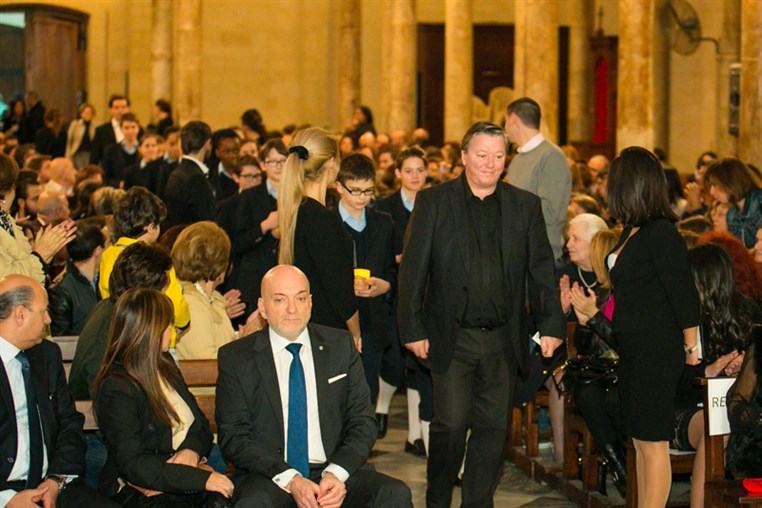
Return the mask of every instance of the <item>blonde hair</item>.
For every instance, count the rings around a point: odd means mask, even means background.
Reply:
[[[593,236],[591,240],[590,249],[591,264],[597,280],[603,288],[609,288],[611,284],[607,268],[606,267],[605,258],[618,242],[622,232],[621,228],[612,228],[614,229],[600,231]]]
[[[304,183],[319,180],[323,175],[326,168],[326,162],[335,158],[335,167],[339,167],[339,147],[335,137],[323,129],[315,128],[306,128],[296,134],[290,146],[288,155],[283,172],[278,197],[278,218],[280,233],[279,264],[293,264],[294,258],[294,237],[296,226],[298,209],[304,197]]]
[[[187,227],[178,235],[171,252],[172,260],[178,276],[182,280],[193,282],[214,280],[226,271],[228,266],[231,248],[231,243],[225,231],[214,223],[210,221],[201,221]]]

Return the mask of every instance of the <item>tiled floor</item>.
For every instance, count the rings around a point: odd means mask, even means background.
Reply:
[[[416,508],[425,508],[426,468],[426,459],[403,452],[404,444],[407,434],[407,420],[404,395],[397,394],[393,401],[389,424],[389,430],[385,439],[377,441],[371,461],[379,471],[403,480],[412,490],[414,504]],[[553,508],[575,507],[575,504],[549,487],[532,481],[521,471],[507,461],[502,479],[493,501],[496,508],[540,507]],[[453,498],[453,506],[460,506],[460,489],[455,488]]]

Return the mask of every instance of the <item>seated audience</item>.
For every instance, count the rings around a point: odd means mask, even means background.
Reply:
[[[49,225],[43,228],[37,233],[32,245],[10,214],[10,208],[14,202],[16,181],[19,170],[14,160],[4,154],[0,154],[0,277],[12,274],[26,275],[41,283],[45,282],[47,270],[55,255],[63,247],[73,240],[76,231],[73,221],[65,221],[55,226]]]
[[[689,231],[699,235],[709,232],[713,229],[713,225],[711,221],[705,217],[700,215],[696,215],[681,220],[677,223],[677,227],[680,232],[685,231]]]
[[[756,235],[756,239],[753,251],[754,259],[758,266],[762,267],[762,225],[757,231]]]
[[[253,335],[234,342],[220,349],[216,407],[220,444],[224,454],[234,465],[237,484],[233,503],[239,506],[275,507],[280,506],[366,506],[400,508],[412,507],[410,489],[400,481],[376,472],[366,464],[378,432],[360,357],[349,332],[308,323],[311,315],[310,285],[304,273],[294,266],[281,265],[270,270],[263,279],[259,309],[269,326]],[[271,405],[270,400],[281,400],[279,404]]]
[[[753,257],[743,244],[734,236],[728,233],[709,232],[704,234],[699,237],[698,243],[712,243],[722,246],[728,253],[732,261],[735,275],[736,286],[742,294],[762,304],[762,268],[755,263]]]
[[[64,157],[66,149],[67,132],[64,128],[63,117],[61,111],[57,108],[50,108],[45,112],[44,119],[44,127],[38,130],[34,136],[34,142],[39,153],[53,157]]]
[[[598,215],[596,216],[601,216],[602,211],[600,205],[596,199],[586,194],[577,193],[572,195],[570,202],[569,208],[575,217],[576,216],[584,213]]]
[[[0,473],[0,506],[7,507],[109,508],[119,506],[86,487],[82,480],[85,470],[85,442],[82,429],[85,418],[78,411],[65,383],[65,377],[60,348],[54,343],[43,339],[50,320],[47,311],[48,304],[45,289],[36,281],[24,275],[11,275],[0,279],[0,354],[3,364],[3,374],[0,381],[4,395],[0,404],[0,444],[4,465]]]
[[[230,253],[230,241],[224,231],[212,222],[204,221],[186,227],[178,236],[172,249],[173,264],[184,290],[184,295],[188,305],[191,321],[189,326],[178,339],[176,349],[179,359],[189,360],[217,358],[217,349],[237,338],[226,309],[228,302],[216,289],[224,280],[227,271]],[[246,326],[242,328],[241,335],[248,335],[260,328],[258,321],[259,314],[255,312],[250,315]]]
[[[15,201],[12,205],[10,211],[11,216],[17,220],[24,219],[35,220],[38,209],[38,204],[39,196],[43,191],[42,187],[37,182],[35,173],[29,172],[20,172],[15,187],[16,196]]]
[[[727,223],[728,231],[740,239],[748,249],[754,246],[756,230],[762,225],[762,190],[748,166],[738,159],[731,157],[725,157],[714,163],[705,173],[705,185],[708,185],[712,196],[718,202],[729,205],[727,212]]]
[[[88,216],[108,216],[113,214],[118,204],[124,197],[127,193],[122,189],[116,189],[109,186],[99,188],[92,194],[90,208],[88,212]]]
[[[66,270],[51,284],[50,297],[51,335],[56,336],[74,336],[79,335],[91,310],[100,299],[97,281],[100,259],[106,244],[106,237],[102,229],[103,225],[95,221],[85,222],[81,221],[77,223],[76,238],[67,246],[68,260]]]
[[[135,288],[127,291],[116,302],[105,355],[95,383],[94,394],[94,409],[99,426],[109,450],[108,457],[102,473],[100,490],[124,507],[169,506],[180,508],[229,506],[225,500],[233,495],[233,484],[225,475],[215,472],[206,463],[206,457],[212,448],[213,440],[208,421],[188,389],[176,364],[168,353],[173,317],[172,302],[168,297],[153,289]]]
[[[109,287],[110,283],[109,278],[115,262],[126,246],[139,242],[154,243],[158,240],[161,222],[166,215],[166,209],[163,203],[154,195],[142,187],[134,187],[127,191],[124,197],[119,203],[114,211],[114,225],[119,236],[117,240],[103,254],[101,258],[99,277],[99,288],[102,298],[108,298],[110,293]],[[166,293],[173,300],[175,316],[174,325],[178,328],[185,328],[189,322],[189,313],[187,304],[183,295],[182,288],[177,279],[174,268],[170,268],[170,281]]]

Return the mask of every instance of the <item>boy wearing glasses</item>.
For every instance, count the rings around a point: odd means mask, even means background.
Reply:
[[[363,343],[362,360],[373,403],[378,396],[381,361],[385,350],[391,346],[394,335],[392,331],[392,303],[393,287],[396,283],[396,265],[394,255],[394,231],[391,217],[387,214],[367,207],[375,193],[375,169],[373,161],[364,154],[354,153],[342,158],[336,186],[340,201],[335,211],[341,218],[345,228],[352,238],[354,243],[355,277],[354,289],[358,307]]]

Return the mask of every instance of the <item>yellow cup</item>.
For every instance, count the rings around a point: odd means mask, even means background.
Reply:
[[[368,280],[370,278],[371,274],[370,270],[369,269],[359,268],[355,268],[354,271],[354,275],[356,278],[360,278]]]

